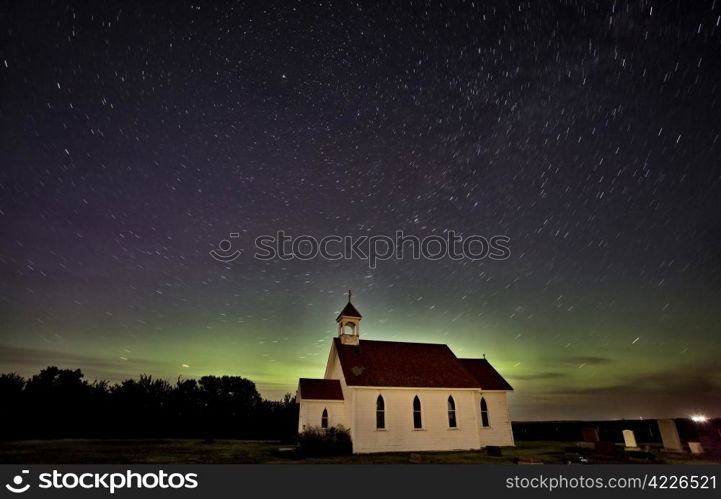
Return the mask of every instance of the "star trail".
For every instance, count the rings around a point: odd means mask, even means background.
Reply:
[[[721,413],[721,193],[721,1],[568,2],[242,2],[6,3],[0,26],[0,151],[0,371],[30,375],[49,365],[82,369],[88,379],[120,380],[145,373],[170,380],[213,374],[241,375],[255,381],[264,397],[276,398],[294,390],[299,376],[321,376],[348,287],[363,318],[363,338],[447,343],[459,357],[487,357],[516,389],[510,400],[513,419],[669,417]],[[504,260],[407,259],[380,261],[374,269],[358,259],[260,260],[253,258],[253,240],[262,234],[392,236],[399,230],[422,237],[449,233],[508,236],[510,256]],[[243,254],[226,264],[208,256],[225,239]]]

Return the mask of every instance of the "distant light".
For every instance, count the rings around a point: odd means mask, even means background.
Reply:
[[[702,415],[695,415],[691,416],[691,418],[692,421],[698,423],[703,423],[708,421],[708,419],[706,416]]]

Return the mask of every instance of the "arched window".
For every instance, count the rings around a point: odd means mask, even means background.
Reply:
[[[328,428],[328,412],[326,408],[324,408],[321,418],[321,427],[324,428]]]
[[[385,429],[385,406],[383,396],[379,395],[376,401],[376,429]]]
[[[482,396],[480,404],[481,414],[481,419],[482,427],[489,427],[489,420],[488,409],[487,404],[484,398]]]
[[[419,397],[415,396],[413,403],[413,423],[415,429],[422,429],[421,403]]]
[[[453,397],[449,395],[448,400],[448,423],[450,428],[457,428],[455,403]]]

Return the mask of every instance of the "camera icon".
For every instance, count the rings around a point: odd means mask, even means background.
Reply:
[[[8,490],[13,493],[24,493],[30,488],[30,484],[26,484],[23,486],[24,475],[28,474],[30,470],[21,470],[21,474],[14,476],[12,480],[12,484],[7,484],[5,485]]]
[[[241,255],[242,251],[240,250],[232,250],[232,245],[231,241],[227,239],[224,239],[219,242],[217,250],[213,248],[209,253],[212,258],[222,263],[229,263],[237,259]],[[236,239],[240,237],[240,233],[236,232],[231,232],[228,236],[232,239]]]

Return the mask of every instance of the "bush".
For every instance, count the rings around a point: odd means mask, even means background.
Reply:
[[[315,427],[304,431],[298,435],[299,453],[304,456],[325,456],[348,455],[352,453],[352,443],[349,430],[340,425],[331,427],[326,429]]]

